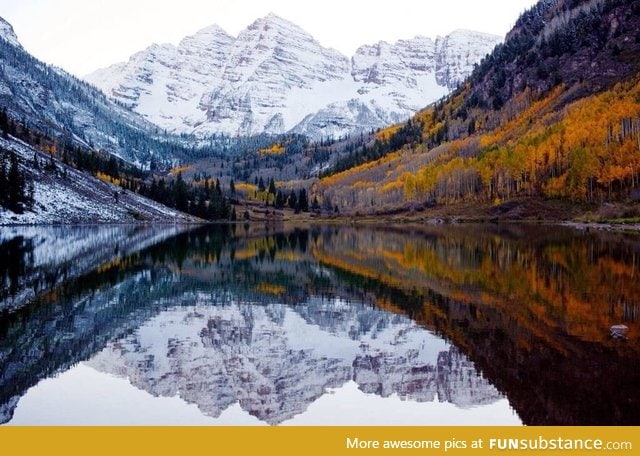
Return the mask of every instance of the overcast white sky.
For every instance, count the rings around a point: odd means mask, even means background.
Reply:
[[[458,28],[465,28],[504,36],[514,23],[520,13],[534,4],[535,0],[306,0],[100,0],[0,0],[0,16],[12,24],[20,41],[27,50],[46,62],[57,65],[79,76],[120,61],[125,61],[132,54],[154,43],[178,43],[183,37],[211,24],[217,24],[234,36],[256,19],[272,12],[299,25],[327,47],[332,47],[349,56],[361,45],[383,40],[390,41],[422,35],[432,37],[445,35]]]

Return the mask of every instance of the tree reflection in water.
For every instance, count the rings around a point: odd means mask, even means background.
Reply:
[[[101,371],[127,376],[134,385],[157,395],[180,395],[213,417],[234,403],[272,425],[303,411],[328,390],[354,380],[362,391],[386,397],[395,394],[412,401],[448,401],[462,408],[493,402],[505,396],[525,424],[639,424],[640,348],[638,344],[640,284],[636,277],[640,262],[640,244],[636,236],[606,233],[581,233],[570,229],[529,226],[461,226],[376,229],[319,225],[275,232],[226,226],[210,226],[162,234],[138,229],[102,235],[102,253],[82,267],[67,267],[60,273],[60,262],[34,262],[34,229],[2,241],[3,312],[0,323],[0,420],[9,421],[19,398],[34,384],[83,360]],[[609,328],[617,323],[630,327],[627,340],[609,338]]]

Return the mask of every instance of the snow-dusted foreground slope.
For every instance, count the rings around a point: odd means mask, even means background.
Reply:
[[[185,39],[178,45],[154,45],[132,56],[129,61],[96,71],[84,78],[158,126],[175,133],[250,135],[261,133],[282,133],[291,131],[318,138],[369,130],[403,120],[444,95],[467,77],[474,67],[501,39],[496,36],[461,30],[435,40],[425,37],[418,37],[393,44],[382,42],[361,47],[351,59],[336,51],[325,48],[309,34],[294,24],[272,14],[254,22],[235,38],[216,26],[211,26]]]
[[[55,170],[50,169],[46,166],[51,160],[50,156],[29,146],[25,143],[10,137],[9,139],[0,139],[0,148],[7,150],[12,150],[17,154],[20,167],[27,175],[27,181],[34,181],[34,203],[33,209],[22,214],[17,214],[0,207],[0,225],[31,224],[123,223],[146,222],[194,222],[194,218],[111,184],[65,165],[60,161],[54,158]],[[34,156],[38,161],[40,166],[34,167]]]

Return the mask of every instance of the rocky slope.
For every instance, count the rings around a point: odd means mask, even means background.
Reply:
[[[0,225],[36,224],[120,223],[161,222],[181,222],[186,223],[196,221],[194,217],[169,208],[161,204],[107,182],[98,179],[89,174],[77,170],[65,164],[61,161],[14,138],[0,138],[0,150],[12,152],[16,154],[21,172],[25,173],[27,182],[33,183],[34,206],[20,215],[0,206]]]
[[[17,47],[21,47],[16,34],[11,24],[10,24],[0,17],[0,37],[12,45]]]
[[[405,119],[422,107],[444,95],[470,74],[474,65],[500,41],[499,37],[468,31],[457,31],[446,37],[433,40],[421,36],[391,44],[384,42],[361,47],[351,59],[325,47],[298,26],[272,14],[256,21],[234,38],[215,25],[184,39],[177,45],[154,45],[132,56],[130,60],[95,72],[87,76],[87,80],[160,127],[176,133],[193,132],[201,134],[222,133],[233,135],[252,135],[264,132],[270,133],[299,132],[315,138],[341,135],[376,128]]]

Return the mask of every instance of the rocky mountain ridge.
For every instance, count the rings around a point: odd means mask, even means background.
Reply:
[[[351,59],[332,49],[327,49],[300,27],[275,15],[271,14],[254,22],[235,38],[217,26],[208,27],[184,39],[177,45],[154,45],[132,56],[129,61],[93,72],[84,79],[162,128],[174,133],[194,133],[205,136],[215,133],[245,136],[263,133],[303,133],[313,138],[334,137],[384,126],[407,118],[421,108],[445,95],[468,76],[475,65],[501,41],[499,37],[461,29],[435,40],[421,36],[391,44],[384,42],[362,46]]]

